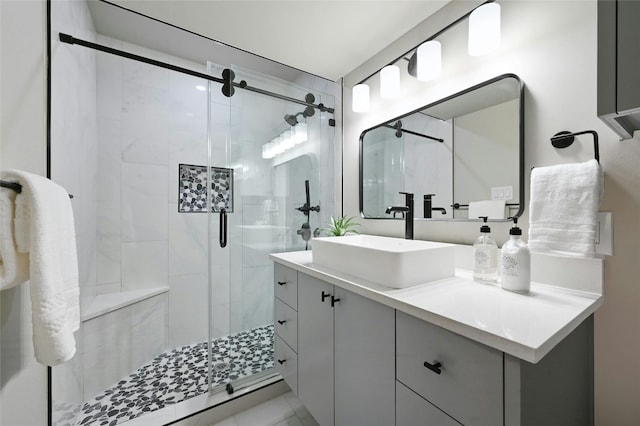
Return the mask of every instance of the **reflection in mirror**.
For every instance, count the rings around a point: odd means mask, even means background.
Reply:
[[[385,212],[388,206],[404,206],[404,197],[400,192],[413,193],[415,199],[414,218],[419,219],[448,219],[477,220],[478,215],[484,214],[498,220],[521,215],[523,208],[523,133],[523,84],[516,75],[506,74],[477,85],[427,106],[364,131],[360,138],[360,210],[364,218],[393,218]]]

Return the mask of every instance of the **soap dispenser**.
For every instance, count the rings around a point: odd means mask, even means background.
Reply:
[[[501,262],[502,266],[501,275],[501,285],[503,289],[515,292],[524,293],[528,293],[530,289],[530,252],[528,247],[521,237],[522,233],[521,229],[517,226],[517,218],[513,218],[514,225],[510,230],[510,239],[503,245],[501,253]]]
[[[488,216],[481,216],[484,222],[480,230],[480,235],[475,241],[473,245],[473,279],[477,281],[493,283],[497,282],[497,244],[490,235],[491,229],[487,224]]]

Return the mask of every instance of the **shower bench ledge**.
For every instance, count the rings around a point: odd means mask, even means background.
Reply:
[[[97,295],[88,305],[81,315],[82,323],[95,318],[155,296],[169,291],[169,287],[156,287],[145,289],[103,294]]]

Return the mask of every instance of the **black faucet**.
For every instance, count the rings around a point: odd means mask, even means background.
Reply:
[[[444,216],[446,213],[446,209],[442,207],[432,207],[432,197],[436,196],[434,194],[425,194],[424,196],[423,207],[423,214],[424,218],[432,218],[432,212],[435,211],[440,211]]]
[[[389,214],[393,212],[403,212],[405,221],[405,239],[413,239],[413,235],[414,233],[413,229],[414,209],[414,194],[405,192],[398,192],[401,194],[405,195],[405,206],[389,206],[386,210],[386,214]]]

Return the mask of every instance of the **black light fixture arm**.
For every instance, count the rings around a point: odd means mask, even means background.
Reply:
[[[223,70],[221,79],[210,75],[149,58],[106,46],[73,37],[73,36],[63,33],[59,33],[59,38],[61,42],[74,45],[74,44],[126,58],[178,72],[222,84],[223,86],[222,90],[226,97],[232,96],[234,92],[234,88],[239,88],[268,96],[318,109],[323,112],[334,113],[334,108],[330,108],[321,103],[317,104],[275,93],[258,88],[249,86],[245,80],[238,82],[233,81],[235,76],[232,70],[228,69]]]

